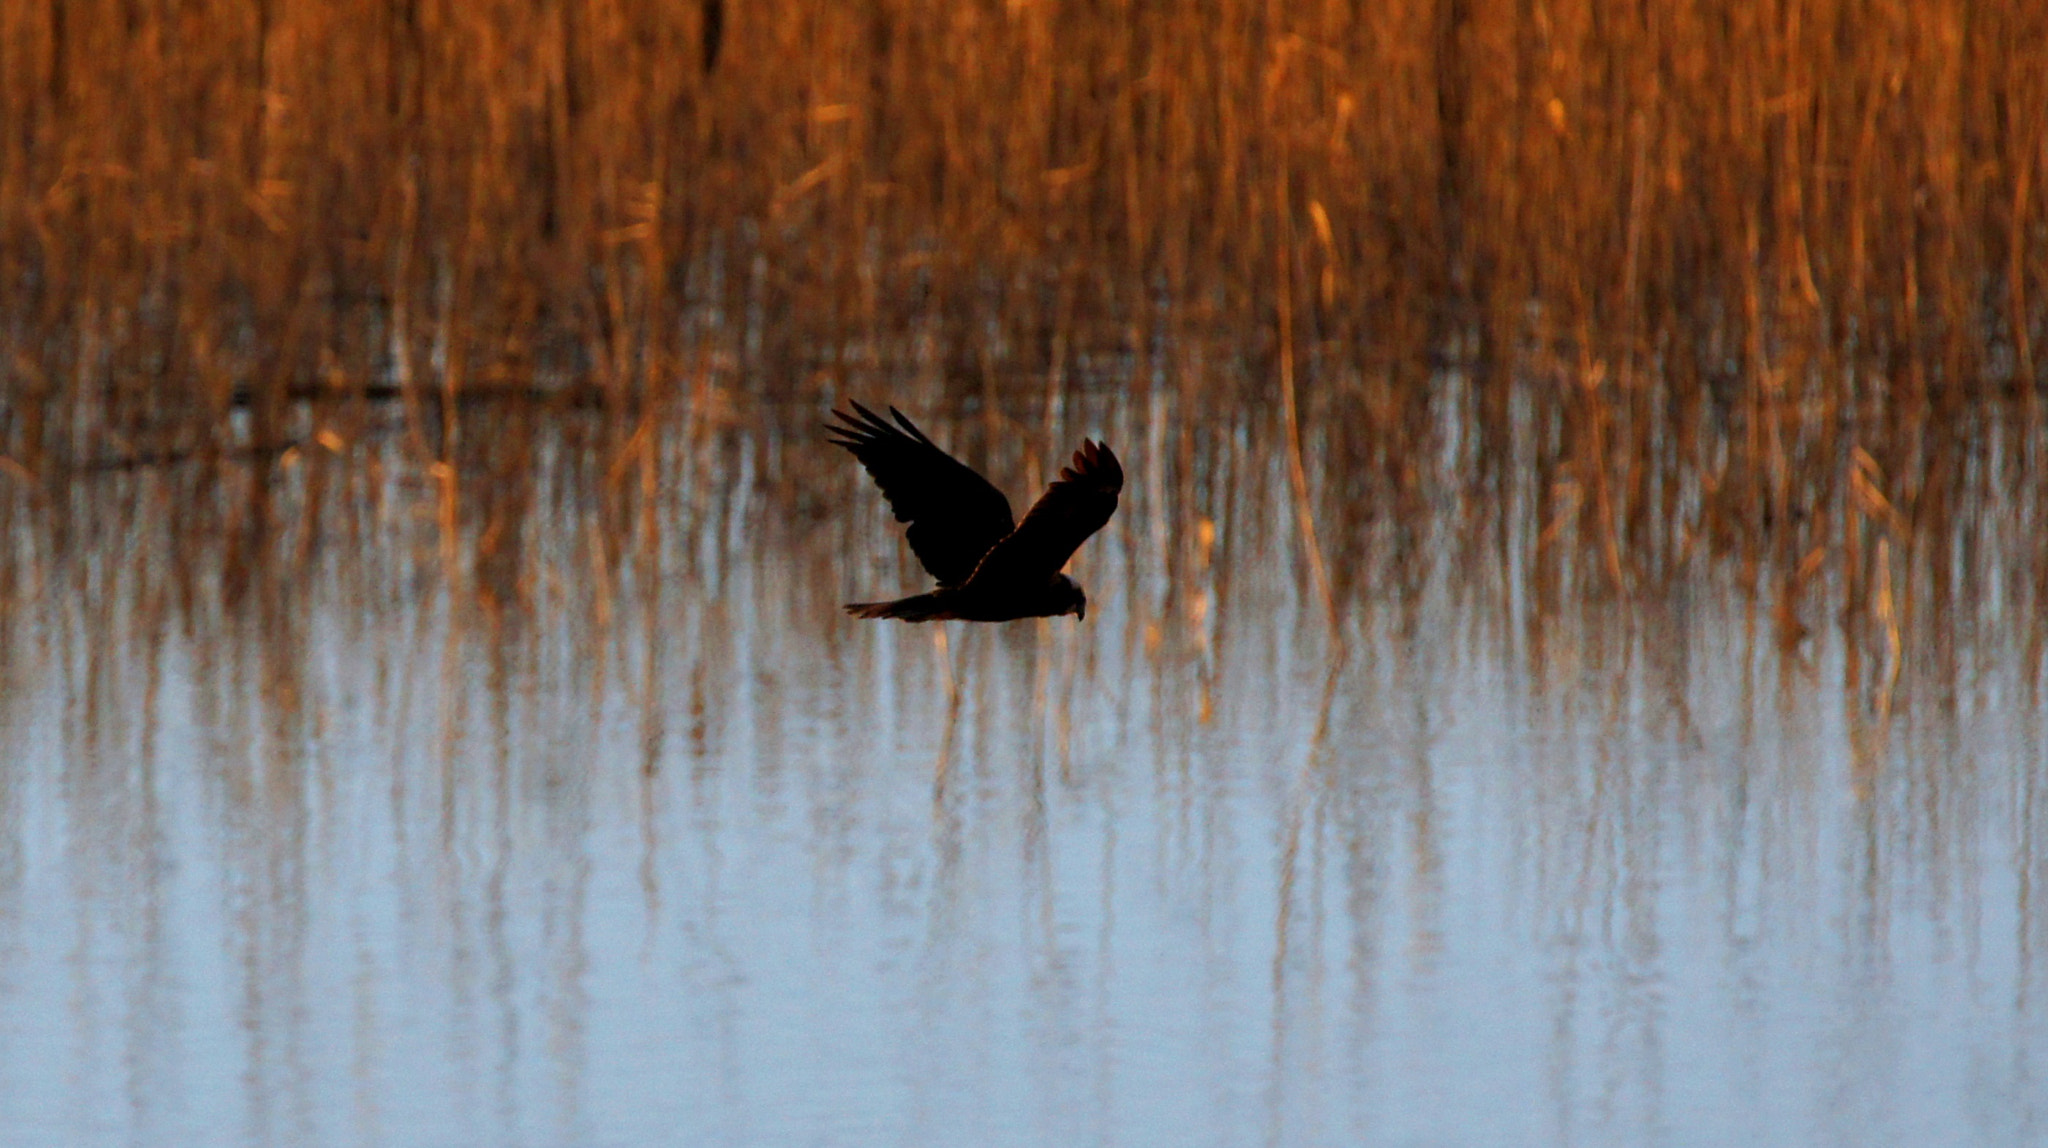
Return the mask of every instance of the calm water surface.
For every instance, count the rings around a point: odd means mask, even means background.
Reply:
[[[1919,594],[1897,650],[1813,609],[1808,638],[1779,642],[1769,609],[1707,572],[1652,596],[1559,590],[1538,568],[1544,526],[1522,492],[1490,516],[1448,486],[1395,515],[1332,523],[1372,488],[1321,503],[1340,620],[1331,627],[1294,526],[1285,463],[1255,426],[1183,432],[1170,403],[1070,410],[1047,439],[1108,436],[1133,472],[1121,515],[1075,563],[1092,596],[1088,621],[917,628],[846,620],[835,603],[892,593],[915,576],[864,475],[814,439],[817,411],[744,418],[647,456],[656,496],[607,543],[577,522],[637,472],[535,457],[536,494],[512,558],[443,577],[444,541],[490,527],[437,524],[433,492],[396,472],[322,495],[298,467],[282,500],[351,500],[291,576],[238,573],[234,554],[187,560],[155,517],[171,478],[135,473],[85,483],[68,540],[24,534],[0,702],[0,1145],[1538,1145],[2048,1144],[2048,781],[2039,693],[2039,621],[1998,606],[1996,544],[2035,530],[1987,505],[1959,591]],[[989,466],[1014,499],[1044,473],[1042,459],[1000,454]],[[929,419],[940,441],[974,442],[975,422]]]

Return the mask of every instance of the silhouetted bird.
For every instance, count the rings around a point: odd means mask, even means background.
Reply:
[[[834,442],[853,453],[878,483],[899,521],[909,523],[907,538],[918,559],[939,584],[934,591],[888,602],[847,604],[846,611],[860,618],[893,618],[909,622],[956,620],[996,622],[1071,613],[1084,619],[1087,599],[1081,587],[1060,571],[1082,542],[1105,524],[1114,513],[1124,478],[1120,463],[1109,447],[1087,440],[1020,523],[1015,523],[1006,497],[977,472],[946,454],[892,406],[893,424],[856,402],[852,414],[834,410],[842,425],[827,424]]]

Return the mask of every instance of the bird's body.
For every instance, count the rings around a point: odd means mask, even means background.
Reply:
[[[1060,570],[1076,549],[1113,515],[1123,480],[1121,465],[1109,448],[1088,440],[1020,523],[1014,522],[1007,499],[982,476],[941,450],[892,407],[893,424],[855,402],[852,414],[834,411],[841,425],[828,425],[836,443],[853,453],[879,484],[899,520],[908,523],[907,541],[939,586],[930,592],[887,602],[847,604],[846,611],[860,618],[892,618],[908,622],[951,620],[994,622],[1072,614],[1085,618],[1086,592]]]
[[[967,587],[942,587],[926,593],[886,602],[849,604],[844,608],[853,616],[869,619],[890,618],[911,622],[950,620],[1000,622],[1035,617],[1052,617],[1071,613],[1085,615],[1086,593],[1063,573],[1038,592],[1013,595],[981,593]]]

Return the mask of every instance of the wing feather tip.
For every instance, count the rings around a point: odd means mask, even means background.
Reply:
[[[1120,491],[1125,477],[1120,462],[1108,445],[1085,437],[1082,444],[1074,453],[1072,466],[1061,468],[1060,476],[1062,481],[1093,481],[1105,488]]]

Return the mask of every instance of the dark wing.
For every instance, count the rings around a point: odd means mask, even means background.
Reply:
[[[924,567],[943,586],[959,585],[969,577],[986,553],[1014,529],[1012,510],[1005,496],[978,473],[942,451],[895,408],[888,408],[896,426],[854,401],[852,414],[834,410],[841,425],[826,424],[834,442],[852,452],[878,484],[899,521],[908,523],[907,540]]]
[[[978,586],[1007,585],[1033,585],[1053,579],[1081,544],[1109,520],[1116,508],[1124,477],[1120,462],[1108,447],[1086,439],[1071,463],[1047,489],[1016,529],[992,548],[974,573],[971,581]]]

